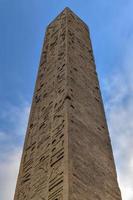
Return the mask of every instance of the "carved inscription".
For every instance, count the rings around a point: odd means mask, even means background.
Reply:
[[[16,193],[15,200],[63,200],[64,165],[64,159],[65,143],[64,139],[65,131],[66,109],[65,103],[66,87],[66,29],[66,12],[63,12],[55,21],[48,26],[40,63],[40,67],[38,72],[38,76],[33,99],[33,103],[31,111],[31,116],[29,120],[29,126],[27,131],[27,135],[22,161],[21,168],[21,172],[19,175],[19,180],[17,186],[19,188]]]

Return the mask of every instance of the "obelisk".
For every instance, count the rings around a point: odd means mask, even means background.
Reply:
[[[67,7],[62,13],[57,16],[55,20],[50,23],[47,28],[37,78],[31,109],[27,131],[23,151],[18,178],[14,200],[121,200],[121,195],[118,185],[116,172],[109,134],[106,121],[95,65],[88,27],[83,21]]]

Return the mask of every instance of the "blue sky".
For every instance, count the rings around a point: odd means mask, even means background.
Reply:
[[[58,13],[62,11],[66,6],[69,7],[87,23],[90,30],[96,64],[106,111],[106,114],[110,132],[118,174],[119,182],[122,192],[123,200],[133,200],[133,152],[132,148],[133,142],[133,122],[132,118],[133,108],[133,86],[132,82],[133,78],[133,14],[133,0],[114,0],[110,1],[104,0],[47,0],[0,0],[0,89],[0,159],[0,192],[2,200],[6,200],[13,199],[14,190],[19,163],[30,107],[41,51],[46,26],[56,17]]]

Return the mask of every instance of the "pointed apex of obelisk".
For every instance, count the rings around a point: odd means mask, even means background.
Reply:
[[[69,11],[71,11],[72,13],[72,11],[69,7],[65,7],[64,10]]]
[[[51,26],[55,21],[59,20],[60,17],[64,15],[66,15],[67,19],[69,14],[74,17],[72,18],[74,19],[78,19],[76,20],[81,21],[82,25],[83,23],[86,28],[88,32],[89,30],[87,24],[72,10],[68,7],[65,7],[57,16],[47,27],[47,28]]]
[[[70,12],[74,14],[75,16],[75,14],[69,7],[65,7],[60,13],[59,16],[65,13],[69,13],[67,12],[71,13]]]
[[[65,12],[70,12],[74,14],[75,15],[77,15],[73,12],[75,11],[72,11],[69,7],[65,7],[63,11],[60,13]]]
[[[70,8],[69,7],[65,7],[64,10],[70,10]]]

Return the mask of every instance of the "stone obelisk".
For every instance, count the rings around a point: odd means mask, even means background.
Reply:
[[[95,65],[88,28],[86,24],[67,7],[47,28],[41,58],[32,104],[27,131],[24,146],[20,167],[16,189],[14,200],[121,200],[121,196],[117,181],[115,166],[112,151],[102,100]]]

